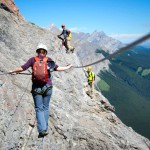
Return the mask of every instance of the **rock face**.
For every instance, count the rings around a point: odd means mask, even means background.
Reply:
[[[19,17],[22,17],[20,13],[19,14],[19,10],[17,6],[15,5],[14,0],[0,0],[0,8],[2,8],[8,11],[10,10],[12,12]]]
[[[54,85],[53,94],[50,107],[49,134],[43,141],[45,149],[62,150],[124,150],[122,149],[131,150],[150,150],[150,141],[144,137],[138,134],[129,127],[125,126],[114,113],[110,111],[111,106],[105,97],[99,93],[95,91],[94,98],[92,99],[86,94],[86,90],[84,87],[84,83],[86,82],[86,78],[82,69],[77,69],[73,68],[64,72],[53,72],[53,81]],[[37,138],[38,133],[37,133],[34,108],[32,97],[30,92],[31,88],[31,76],[19,75],[1,75],[7,71],[13,69],[25,63],[30,57],[35,56],[35,52],[37,44],[40,43],[46,44],[48,48],[48,56],[53,58],[60,67],[71,63],[74,65],[81,65],[76,54],[67,54],[63,51],[60,51],[60,41],[52,34],[46,30],[38,27],[24,20],[19,20],[17,16],[2,9],[0,9],[0,57],[1,55],[0,64],[0,107],[1,105],[0,114],[0,149],[3,150],[11,150],[9,149],[17,150],[21,149],[32,150],[42,149],[42,140]]]

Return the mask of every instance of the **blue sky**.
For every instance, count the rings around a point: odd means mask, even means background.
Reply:
[[[60,27],[62,23],[66,24],[67,28],[72,29],[70,30],[77,31],[88,32],[90,33],[96,30],[99,31],[104,31],[106,34],[111,36],[124,42],[129,42],[138,38],[144,34],[150,32],[150,0],[14,0],[20,11],[23,16],[29,21],[34,23],[39,26],[43,27],[47,27],[49,25],[53,23],[58,27]]]

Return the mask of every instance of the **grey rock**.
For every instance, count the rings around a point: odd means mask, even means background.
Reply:
[[[136,149],[143,150],[150,150],[150,141],[122,123],[118,117],[111,111],[106,109],[105,104],[111,107],[111,105],[108,101],[102,94],[95,91],[95,96],[92,100],[86,93],[84,86],[85,81],[86,83],[86,78],[82,69],[75,69],[73,68],[63,72],[53,72],[53,78],[54,88],[50,106],[49,135],[44,138],[44,145],[46,149],[65,150],[123,150],[121,149],[132,150]],[[15,149],[13,150],[23,149],[31,150],[42,149],[42,140],[37,138],[38,135],[36,125],[33,100],[30,92],[31,88],[31,77],[23,75],[8,75],[4,76],[0,76],[0,81],[5,84],[0,89],[0,107],[1,105],[0,114],[0,149],[4,150]],[[28,58],[34,56],[37,44],[40,42],[48,46],[48,56],[52,57],[60,67],[71,63],[76,66],[81,65],[76,54],[66,54],[63,50],[60,54],[60,42],[55,35],[37,26],[32,24],[25,20],[20,19],[13,14],[11,14],[4,10],[0,9],[0,53],[1,57],[0,64],[0,69],[6,71],[16,68],[26,62]]]

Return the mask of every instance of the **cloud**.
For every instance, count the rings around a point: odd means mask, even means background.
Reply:
[[[134,34],[110,34],[109,36],[114,38],[124,43],[128,43],[132,42],[137,39],[143,36],[145,34],[140,34],[136,33]]]
[[[134,38],[139,37],[144,35],[142,34],[111,34],[108,36],[115,37],[128,38]]]

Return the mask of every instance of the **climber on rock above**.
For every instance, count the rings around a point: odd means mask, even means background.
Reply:
[[[61,25],[61,26],[63,30],[62,31],[60,35],[57,35],[58,38],[62,40],[62,45],[64,45],[66,49],[65,41],[67,34],[67,30],[64,24]]]
[[[33,97],[36,115],[37,122],[37,126],[39,134],[38,137],[40,138],[46,136],[48,133],[48,126],[49,110],[49,106],[50,100],[52,93],[53,86],[51,76],[52,71],[63,71],[68,69],[72,67],[72,65],[69,65],[65,67],[60,67],[57,65],[55,63],[50,57],[46,57],[48,51],[46,46],[42,44],[39,44],[36,50],[37,56],[31,58],[23,65],[22,66],[11,71],[8,72],[11,74],[13,74],[21,72],[28,69],[30,66],[32,69],[32,90],[31,92]]]
[[[75,48],[70,45],[71,37],[72,39],[72,34],[70,30],[67,30],[64,24],[61,25],[61,26],[63,30],[61,34],[56,36],[58,37],[58,38],[62,40],[62,42],[66,49],[66,53],[72,52],[73,53]]]

